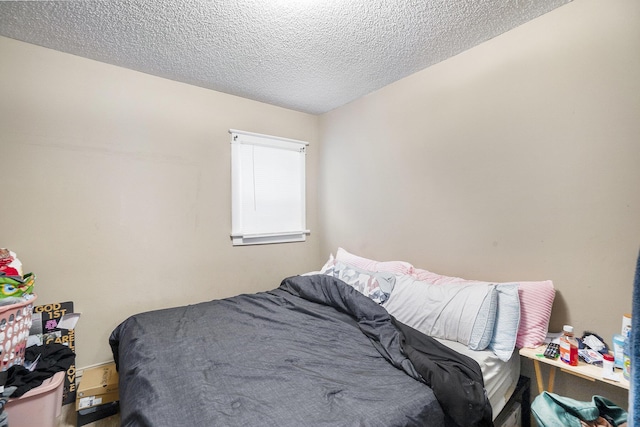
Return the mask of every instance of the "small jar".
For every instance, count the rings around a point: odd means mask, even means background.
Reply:
[[[610,354],[604,354],[603,357],[603,366],[602,364],[603,369],[602,374],[603,372],[603,377],[609,377],[613,375],[614,373],[614,356]]]

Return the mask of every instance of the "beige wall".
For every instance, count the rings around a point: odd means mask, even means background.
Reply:
[[[569,321],[580,332],[588,328],[609,337],[618,330],[622,314],[630,310],[631,281],[640,238],[640,56],[640,6],[636,0],[577,0],[543,17],[321,117],[299,113],[0,38],[0,142],[3,206],[0,212],[0,244],[16,251],[29,271],[37,272],[39,303],[72,300],[83,316],[77,329],[78,367],[109,360],[108,332],[128,315],[140,311],[273,288],[285,276],[314,269],[338,246],[378,259],[402,259],[443,274],[498,281],[552,279],[558,290],[552,325],[556,330]],[[229,127],[311,141],[308,158],[308,218],[312,233],[307,243],[238,248],[230,246]],[[594,388],[559,376],[556,390],[579,397],[594,395]],[[619,399],[624,395],[610,388],[600,392]]]
[[[640,245],[640,3],[636,0],[577,0],[527,24],[322,116],[322,143],[319,214],[322,222],[322,246],[325,256],[339,246],[373,259],[404,259],[420,267],[443,274],[490,281],[537,280],[552,279],[558,288],[551,328],[558,331],[564,323],[573,324],[577,331],[594,330],[608,339],[620,329],[622,314],[629,311],[635,262]],[[569,393],[587,398],[597,390],[559,376],[556,390],[561,393],[580,387],[583,394]],[[610,391],[620,401],[627,395]]]
[[[2,164],[0,224],[0,244],[15,251],[25,265],[25,270],[37,273],[36,290],[39,304],[71,300],[82,316],[76,331],[78,368],[109,360],[108,334],[117,324],[135,312],[275,288],[285,276],[316,269],[320,255],[315,201],[318,152],[318,117],[304,114],[159,78],[0,37],[0,149]],[[312,232],[306,243],[232,248],[230,241],[230,128],[270,134],[311,142],[307,158],[308,176],[308,225]]]

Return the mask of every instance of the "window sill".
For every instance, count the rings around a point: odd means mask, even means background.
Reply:
[[[301,231],[296,231],[276,233],[237,234],[232,234],[231,237],[233,246],[257,245],[264,244],[289,243],[292,242],[302,242],[306,240],[306,236],[310,234],[310,230],[305,230]]]

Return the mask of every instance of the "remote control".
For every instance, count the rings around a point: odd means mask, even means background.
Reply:
[[[556,359],[559,355],[559,344],[555,343],[549,343],[546,348],[544,352],[544,356],[547,358],[552,359]]]

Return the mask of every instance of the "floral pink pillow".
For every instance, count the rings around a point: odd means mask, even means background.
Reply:
[[[554,284],[550,279],[545,281],[522,281],[518,282],[518,293],[520,301],[520,321],[517,334],[516,345],[518,348],[529,347],[535,347],[543,343],[548,330],[548,326],[555,294]],[[426,270],[416,268],[413,275],[419,280],[435,284],[465,283],[478,281],[440,275]]]
[[[414,267],[409,263],[401,261],[391,261],[381,262],[361,257],[350,253],[342,248],[338,248],[336,255],[335,260],[365,270],[376,272],[390,272],[398,274],[414,274]]]

